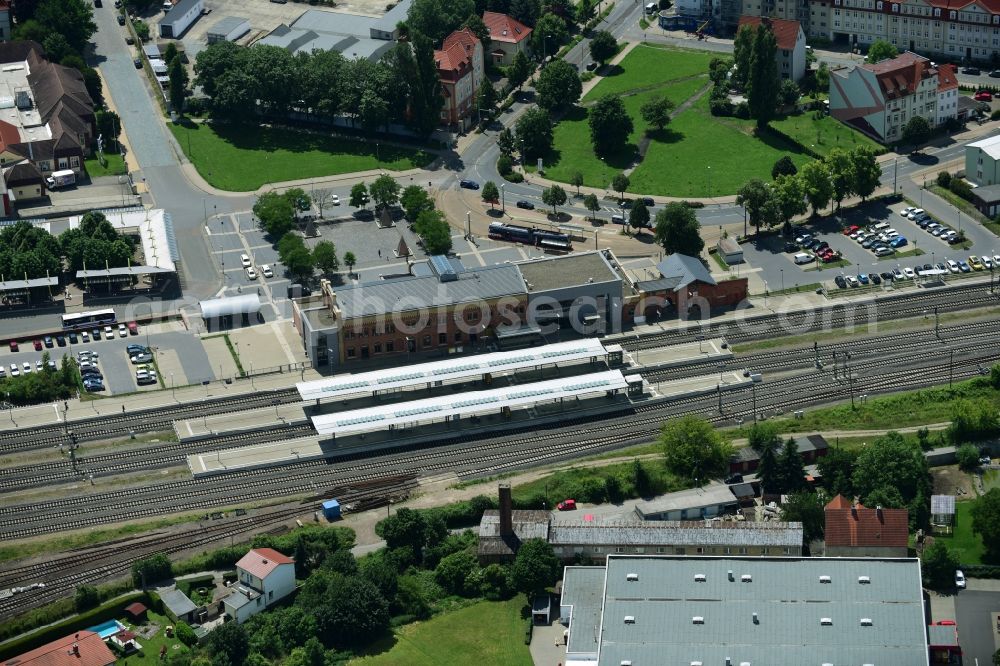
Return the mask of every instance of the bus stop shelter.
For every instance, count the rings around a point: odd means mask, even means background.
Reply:
[[[243,325],[249,325],[252,317],[258,317],[262,305],[259,297],[256,293],[248,294],[201,301],[200,306],[203,318],[209,331],[211,331],[214,323],[217,330],[223,328],[229,328],[233,326],[234,318],[239,316]]]
[[[57,276],[40,278],[20,280],[12,280],[0,279],[0,296],[4,305],[15,305],[23,302],[31,304],[31,290],[47,288],[48,299],[51,300],[51,287],[58,287],[59,281]]]

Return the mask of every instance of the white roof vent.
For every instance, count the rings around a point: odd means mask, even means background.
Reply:
[[[744,662],[740,662],[740,666],[751,666],[751,662],[745,661]]]
[[[695,582],[706,582],[706,575],[704,574],[695,574],[694,578]]]
[[[819,576],[819,582],[822,584],[827,584],[831,583],[831,577],[827,575],[823,575]]]
[[[859,576],[858,579],[858,583],[861,584],[870,584],[870,577],[868,576]]]
[[[629,615],[624,617],[624,623],[629,624],[634,624],[635,622],[635,617]]]
[[[749,574],[743,574],[741,577],[741,581],[744,582],[752,582],[752,576]]]
[[[727,572],[729,581],[731,582],[734,581],[734,575],[732,570],[728,570]]]
[[[691,661],[690,664],[690,666],[703,666],[703,662],[701,661]]]
[[[627,573],[626,578],[627,581],[638,581],[640,576],[636,573]]]
[[[630,660],[623,660],[620,662],[620,666],[632,666],[632,661]]]
[[[872,626],[873,622],[871,618],[861,618],[860,621],[860,625],[863,626]]]
[[[821,665],[824,666],[835,666],[831,663],[829,662],[825,662]]]
[[[692,623],[695,624],[704,624],[704,620],[703,616],[693,616],[692,619]]]
[[[831,626],[832,624],[832,618],[826,617],[820,619],[822,627],[823,626]]]

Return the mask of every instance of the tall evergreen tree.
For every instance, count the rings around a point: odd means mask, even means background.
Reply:
[[[438,124],[443,101],[440,91],[440,84],[434,59],[433,47],[429,39],[420,34],[414,34],[413,39],[415,70],[415,77],[411,86],[412,129],[422,136],[428,136]]]
[[[780,87],[776,64],[777,43],[774,34],[770,27],[762,24],[755,31],[747,87],[747,95],[751,118],[755,118],[758,128],[766,127],[775,114]]]

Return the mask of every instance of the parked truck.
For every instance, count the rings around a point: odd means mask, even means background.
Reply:
[[[65,187],[75,184],[76,180],[76,173],[72,170],[60,170],[52,173],[50,177],[46,178],[46,183],[50,189]]]

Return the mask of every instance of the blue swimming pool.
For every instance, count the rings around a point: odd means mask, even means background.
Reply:
[[[88,630],[97,633],[102,639],[106,639],[111,636],[126,628],[123,624],[116,620],[109,620],[99,625],[87,628]]]

